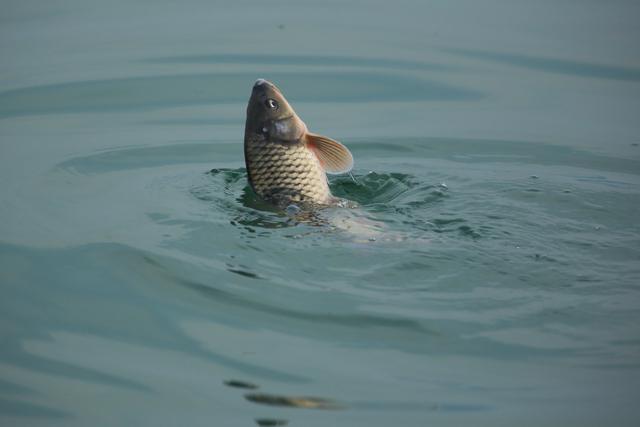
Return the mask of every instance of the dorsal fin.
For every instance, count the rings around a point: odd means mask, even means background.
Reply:
[[[354,162],[352,154],[344,145],[339,142],[327,137],[307,132],[305,136],[306,146],[316,155],[319,160],[321,165],[327,173],[333,174],[337,174],[349,172],[353,167]]]

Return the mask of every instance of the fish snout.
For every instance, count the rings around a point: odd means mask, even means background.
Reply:
[[[254,90],[259,89],[273,88],[274,86],[272,83],[264,79],[260,78],[259,77],[254,84],[253,88]]]

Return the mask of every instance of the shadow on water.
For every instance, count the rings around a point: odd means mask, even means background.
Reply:
[[[258,77],[255,73],[240,72],[228,73],[153,76],[74,82],[16,89],[0,93],[0,118],[5,117],[44,114],[122,111],[166,108],[197,105],[214,105],[246,102],[251,83]],[[411,76],[365,71],[286,72],[276,71],[265,77],[278,82],[286,82],[283,88],[296,102],[335,102],[426,101],[464,101],[481,99],[483,95],[473,90]]]
[[[545,57],[519,54],[478,50],[454,49],[441,49],[444,52],[468,58],[494,62],[541,71],[552,73],[563,74],[581,77],[628,81],[640,81],[640,69],[567,60]]]

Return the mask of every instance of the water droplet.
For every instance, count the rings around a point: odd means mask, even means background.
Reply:
[[[356,185],[360,185],[360,184],[356,179],[352,173],[353,172],[348,172],[349,175],[353,181]]]

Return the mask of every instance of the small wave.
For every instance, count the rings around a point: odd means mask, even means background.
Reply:
[[[418,232],[455,233],[459,236],[475,239],[480,238],[484,229],[468,224],[466,219],[435,212],[434,208],[439,206],[451,196],[447,184],[424,182],[411,174],[370,172],[364,174],[356,174],[352,177],[346,176],[335,177],[330,182],[332,192],[335,196],[356,202],[359,206],[355,209],[349,209],[351,216],[348,222],[356,225],[361,223],[362,227],[346,227],[357,230],[377,228],[376,236],[381,232],[393,232],[394,224],[406,234],[407,230]],[[227,214],[232,225],[243,229],[250,233],[256,233],[260,231],[287,228],[301,225],[312,226],[305,231],[311,233],[319,227],[324,231],[341,230],[345,215],[337,215],[338,209],[322,209],[292,213],[280,209],[260,199],[249,186],[245,168],[235,169],[213,169],[207,173],[209,179],[204,184],[191,189],[192,194],[200,200],[214,203],[215,207]]]
[[[355,181],[349,178],[339,177],[331,181],[333,193],[337,196],[353,200],[365,206],[373,208],[380,208],[406,206],[417,208],[424,206],[446,196],[447,185],[427,183],[422,182],[412,175],[399,173],[384,173],[370,172],[363,175],[356,175]]]
[[[163,75],[154,75],[86,81],[81,81],[26,87],[0,92],[0,118],[49,114],[78,114],[90,112],[99,113],[118,111],[133,111],[154,110],[187,106],[196,106],[244,102],[247,84],[255,79],[255,71],[248,72]],[[480,92],[434,80],[430,80],[397,73],[357,70],[349,71],[328,71],[290,72],[286,71],[270,73],[270,78],[276,81],[287,82],[287,89],[296,95],[297,102],[364,102],[384,99],[388,101],[476,101],[486,96]],[[335,88],[329,92],[325,88]]]

